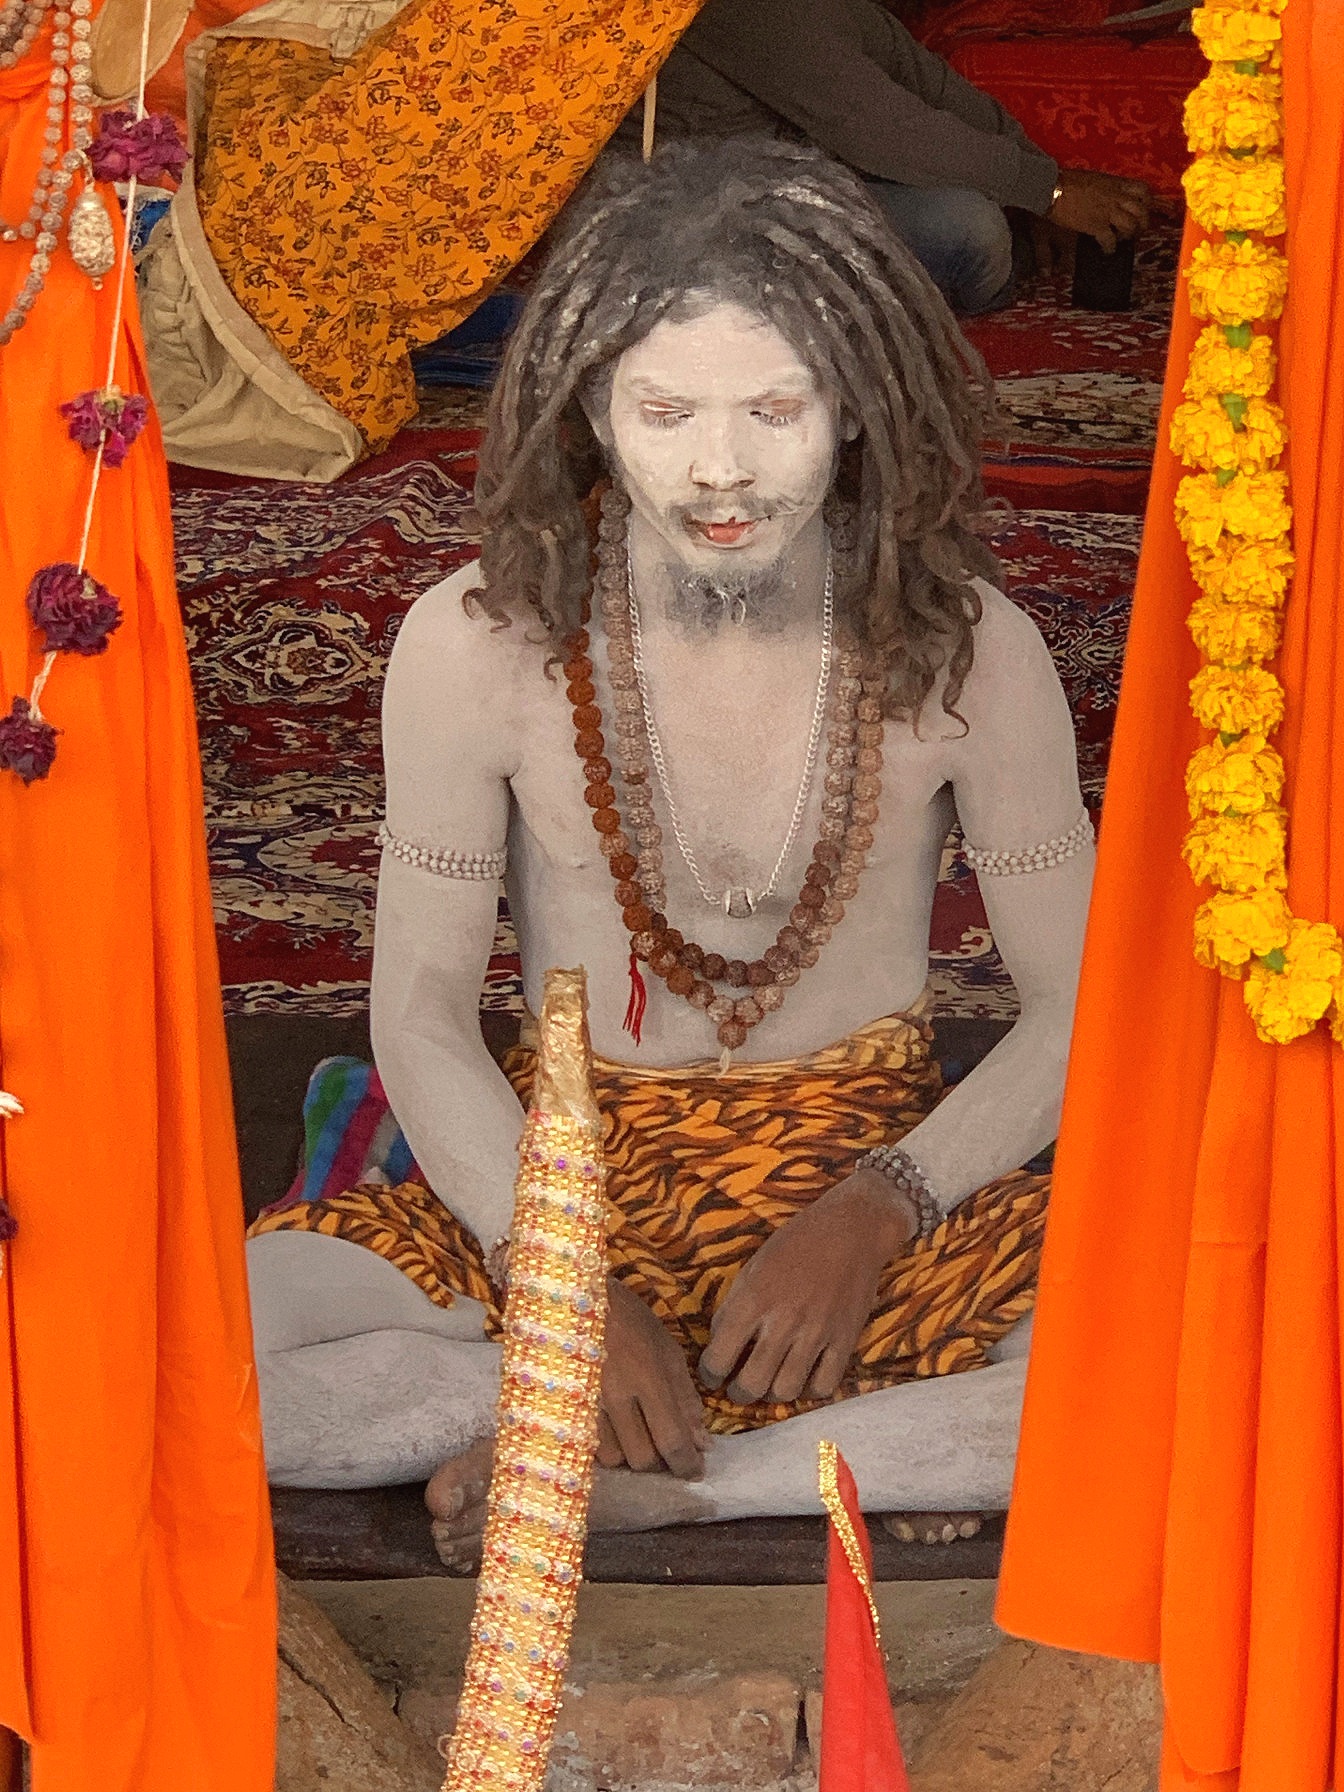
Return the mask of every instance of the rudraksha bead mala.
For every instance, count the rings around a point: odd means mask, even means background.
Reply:
[[[796,901],[774,943],[758,958],[747,960],[707,951],[667,922],[662,832],[654,814],[647,723],[635,675],[628,606],[626,531],[627,500],[612,492],[603,499],[595,584],[605,629],[615,725],[613,742],[598,703],[588,629],[576,630],[565,642],[563,669],[573,713],[576,752],[585,767],[586,800],[631,942],[631,996],[625,1025],[638,1043],[647,996],[639,965],[645,962],[673,993],[708,1015],[725,1055],[744,1046],[751,1029],[784,1002],[788,988],[816,961],[855,893],[873,841],[881,791],[884,680],[879,665],[866,662],[851,643],[842,644],[829,722],[822,821]],[[617,777],[624,788],[624,822],[617,802]],[[743,994],[720,993],[719,983]]]

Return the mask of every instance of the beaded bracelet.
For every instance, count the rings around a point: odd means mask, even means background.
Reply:
[[[511,1242],[510,1236],[502,1235],[495,1240],[485,1255],[486,1276],[497,1293],[502,1296],[508,1294]]]
[[[877,1170],[912,1204],[916,1218],[916,1227],[909,1242],[913,1244],[931,1236],[942,1222],[945,1216],[927,1176],[907,1151],[898,1145],[879,1145],[863,1155],[858,1161],[856,1168]]]
[[[1032,847],[1002,850],[984,850],[964,842],[964,854],[967,862],[975,872],[990,875],[1023,875],[1059,865],[1076,855],[1092,842],[1095,833],[1089,817],[1085,811],[1074,827],[1065,834]]]
[[[442,876],[469,881],[497,881],[505,874],[508,853],[503,849],[486,853],[479,852],[469,853],[440,851],[395,836],[384,822],[379,828],[378,843],[402,861]]]

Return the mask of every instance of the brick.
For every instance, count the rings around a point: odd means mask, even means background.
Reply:
[[[555,1763],[560,1772],[590,1781],[597,1792],[620,1792],[657,1782],[687,1788],[756,1788],[773,1786],[792,1772],[799,1746],[801,1687],[786,1675],[758,1673],[669,1682],[593,1682],[568,1689],[557,1733]]]
[[[1156,1792],[1162,1721],[1161,1698],[1156,1670],[1144,1665],[1050,1650],[1010,1640],[996,1649],[921,1742],[911,1762],[913,1792]]]

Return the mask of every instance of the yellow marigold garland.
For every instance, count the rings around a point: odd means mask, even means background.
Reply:
[[[1327,1019],[1336,1040],[1344,1046],[1344,943],[1334,925],[1294,918],[1286,901],[1286,813],[1281,804],[1285,766],[1267,739],[1283,721],[1284,688],[1264,663],[1275,655],[1293,566],[1287,473],[1279,466],[1287,444],[1286,418],[1273,398],[1277,353],[1267,327],[1282,314],[1287,288],[1287,259],[1271,240],[1286,232],[1280,16],[1287,0],[1206,0],[1191,19],[1211,70],[1185,103],[1185,129],[1194,159],[1183,178],[1192,216],[1209,238],[1195,246],[1186,270],[1192,313],[1208,323],[1196,342],[1171,431],[1171,448],[1191,470],[1177,489],[1176,518],[1200,593],[1188,617],[1192,635],[1207,663],[1191,682],[1191,709],[1216,738],[1196,751],[1187,767],[1186,788],[1192,822],[1182,852],[1195,880],[1216,887],[1194,917],[1197,961],[1244,983],[1246,1004],[1261,1039],[1288,1043]]]

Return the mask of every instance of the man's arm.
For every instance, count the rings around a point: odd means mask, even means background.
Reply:
[[[510,1230],[521,1116],[517,1097],[485,1047],[479,1024],[479,998],[495,930],[498,882],[450,876],[407,862],[385,849],[380,873],[372,989],[372,1026],[375,1057],[394,1113],[434,1191],[488,1250]],[[390,833],[441,854],[493,853],[503,849],[508,820],[507,756],[500,719],[508,710],[501,672],[483,672],[482,654],[507,664],[507,651],[484,623],[464,615],[461,595],[474,581],[472,569],[422,597],[406,617],[390,663],[382,707]]]
[[[682,47],[804,132],[820,146],[866,175],[916,186],[963,186],[1001,203],[1043,214],[1049,209],[1058,173],[1056,163],[1028,141],[1019,126],[997,103],[968,84],[877,7],[858,9],[828,0],[711,0],[683,36]]]
[[[1093,847],[1089,844],[1054,867],[1013,875],[979,874],[992,936],[1019,994],[1020,1017],[1006,1037],[901,1143],[928,1177],[943,1207],[951,1206],[994,1178],[1028,1161],[1054,1139],[1057,1131],[1094,861]],[[976,647],[976,663],[960,704],[969,732],[954,748],[953,787],[964,836],[970,845],[988,853],[1031,848],[1066,835],[1083,814],[1071,717],[1048,651],[1030,619],[997,592],[988,595]]]
[[[1018,988],[1022,1016],[999,1046],[924,1120],[899,1141],[927,1177],[943,1210],[1040,1152],[1057,1130],[1093,860],[1091,845],[1051,868],[1019,876],[981,878],[994,939]],[[715,1387],[731,1376],[730,1394],[739,1400],[829,1398],[837,1391],[873,1307],[882,1270],[913,1236],[917,1216],[880,1170],[856,1170],[777,1230],[745,1267],[717,1312],[700,1367],[701,1379]],[[969,727],[963,739],[949,742],[951,777],[967,839],[987,852],[1032,847],[1069,833],[1082,814],[1071,719],[1049,653],[1031,621],[998,592],[987,592],[976,644],[976,662],[958,706]],[[936,695],[925,714],[934,727]]]
[[[434,1191],[488,1251],[510,1232],[522,1115],[516,1096],[484,1046],[479,1023],[479,997],[495,929],[498,881],[449,877],[385,850],[380,878],[372,994],[374,1052],[391,1105]],[[515,683],[525,628],[496,632],[463,614],[462,594],[476,582],[473,567],[418,600],[404,624],[390,664],[383,709],[389,831],[437,853],[491,854],[504,847],[508,821],[508,780],[517,769],[506,723],[525,693]],[[645,1470],[667,1468],[688,1479],[702,1474],[705,1442],[700,1404],[679,1348],[639,1298],[612,1278],[598,1455],[604,1464]]]

